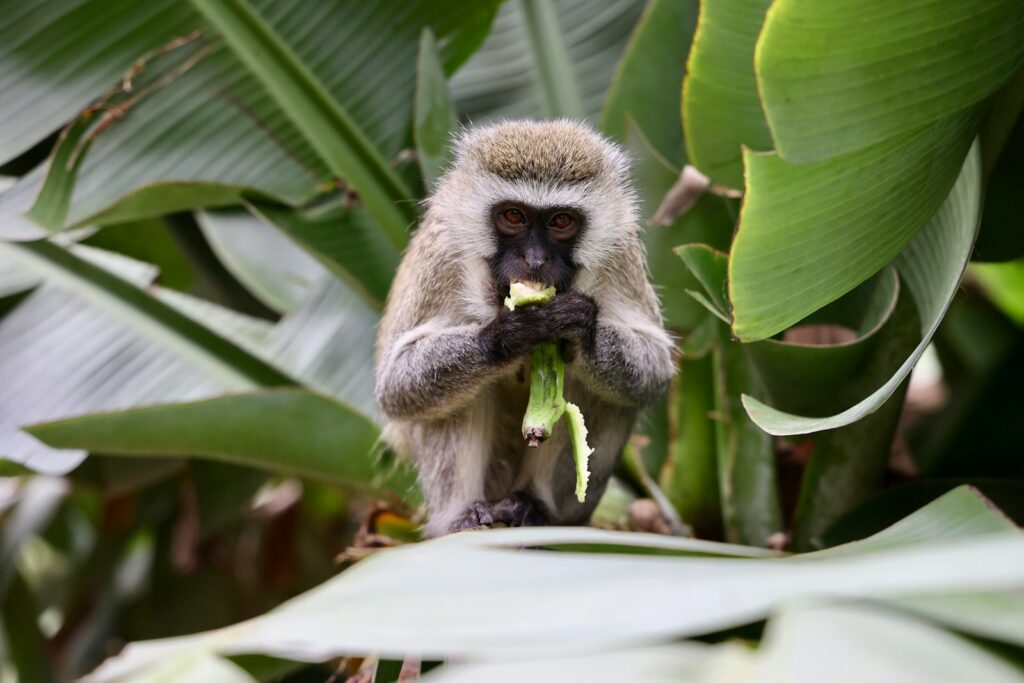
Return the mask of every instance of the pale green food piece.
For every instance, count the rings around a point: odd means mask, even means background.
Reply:
[[[588,459],[594,449],[590,448],[587,442],[588,431],[582,414],[578,406],[566,401],[564,415],[569,431],[575,465],[577,478],[575,494],[579,502],[584,502],[589,478]]]
[[[580,503],[584,502],[589,478],[588,459],[593,450],[586,442],[588,432],[580,408],[564,400],[564,362],[556,344],[544,344],[531,351],[531,376],[530,395],[522,426],[523,437],[531,447],[536,447],[549,437],[555,423],[564,415],[569,432],[577,478],[575,494]],[[551,301],[556,292],[554,287],[538,289],[527,284],[517,282],[511,284],[509,296],[505,300],[505,306],[514,312],[516,306],[543,304]]]
[[[514,311],[516,306],[548,303],[554,298],[556,291],[554,287],[549,287],[539,290],[520,282],[511,283],[509,296],[505,298],[504,304],[510,311]]]

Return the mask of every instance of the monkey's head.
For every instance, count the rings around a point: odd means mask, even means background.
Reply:
[[[624,241],[632,238],[637,229],[636,197],[629,184],[627,158],[620,149],[584,124],[562,120],[558,121],[509,121],[468,130],[457,142],[455,162],[428,203],[431,211],[451,233],[462,258],[485,261],[489,266],[497,289],[504,297],[509,282],[526,280],[555,286],[560,292],[569,288],[580,270],[596,271]]]

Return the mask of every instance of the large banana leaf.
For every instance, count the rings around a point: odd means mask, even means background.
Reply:
[[[327,271],[313,258],[272,227],[256,219],[245,209],[222,209],[197,212],[196,218],[206,239],[221,262],[247,289],[269,307],[278,312],[285,313],[296,309],[323,278],[328,277]]]
[[[491,31],[481,48],[451,80],[452,94],[461,117],[470,121],[542,115],[546,108],[539,75],[530,46],[527,25],[520,0],[510,0],[502,5]],[[644,4],[642,0],[612,0],[600,4],[587,0],[545,0],[552,3],[562,32],[555,39],[565,44],[581,100],[581,111],[587,118],[597,118],[617,64]]]
[[[687,64],[687,74],[683,84],[682,115],[689,161],[714,181],[733,188],[743,188],[743,163],[741,151],[743,147],[759,151],[769,151],[774,147],[759,101],[753,68],[754,46],[770,2],[766,0],[718,0],[701,3],[696,34]]]
[[[91,415],[26,427],[26,431],[54,448],[67,447],[112,454],[126,454],[198,456],[320,479],[360,484],[370,481],[375,474],[375,463],[370,455],[378,434],[375,424],[345,405],[321,395],[297,389],[283,389],[229,395],[190,403],[165,404]]]
[[[956,292],[968,262],[980,219],[981,191],[979,155],[976,145],[965,162],[956,183],[945,202],[925,227],[893,262],[916,303],[920,323],[921,341],[910,355],[887,381],[865,398],[846,410],[826,417],[809,417],[787,413],[773,408],[749,396],[743,396],[743,402],[752,420],[769,433],[778,435],[810,433],[849,425],[877,410],[897,390],[923,353],[939,325]]]
[[[757,44],[756,65],[758,87],[778,154],[789,162],[804,163],[832,157],[912,132],[978,102],[996,90],[1024,64],[1024,5],[1018,0],[930,0],[908,4],[874,0],[852,3],[841,0],[781,0],[772,5]]]
[[[93,264],[49,242],[1,246],[6,257],[18,260],[47,283],[0,322],[0,342],[6,350],[1,361],[4,375],[13,379],[0,389],[0,398],[4,403],[0,441],[3,456],[47,472],[65,472],[82,461],[83,451],[53,450],[18,430],[26,424],[98,411],[118,411],[142,405],[207,398],[228,391],[245,391],[302,382],[340,399],[358,419],[374,420],[372,360],[376,315],[362,300],[338,282],[328,279],[296,310],[271,329],[269,325],[206,302],[150,286],[155,271],[149,266],[100,252],[75,250],[92,256]],[[66,448],[89,448],[87,434],[77,446],[66,437],[60,445]],[[154,438],[141,450],[160,451],[162,439]],[[39,349],[59,349],[42,356]],[[151,294],[137,288],[149,285]]]
[[[0,29],[0,90],[3,94],[4,125],[0,128],[0,163],[7,162],[57,130],[99,95],[115,84],[136,59],[195,28],[196,22],[187,4],[171,0],[138,3],[131,0],[78,0],[23,3],[16,0],[4,0],[0,5],[0,16],[5,17]],[[74,44],[74,50],[60,48]]]
[[[528,658],[560,656],[714,632],[763,619],[778,609],[810,596],[823,600],[888,602],[911,594],[922,601],[979,592],[994,595],[1024,588],[1024,536],[967,487],[956,490],[872,538],[829,551],[792,558],[741,559],[696,554],[671,557],[617,554],[608,544],[631,536],[627,543],[636,545],[636,534],[598,532],[607,542],[595,553],[512,550],[512,546],[560,546],[575,535],[594,537],[595,531],[547,528],[469,533],[379,553],[314,590],[248,622],[212,632],[131,645],[87,679],[92,682],[135,680],[153,669],[203,653],[227,655],[261,653],[304,661],[320,661],[343,654],[376,653],[385,656]],[[1000,640],[1016,643],[1024,633],[1013,631],[1001,634]],[[971,632],[971,624],[961,619],[955,626]],[[671,543],[683,547],[694,542],[678,539]]]
[[[68,217],[69,224],[95,219],[110,222],[198,206],[234,203],[244,191],[295,203],[311,198],[343,163],[357,188],[365,192],[385,221],[394,207],[377,202],[376,181],[359,175],[355,159],[376,165],[367,172],[392,184],[391,171],[378,161],[392,157],[408,141],[416,62],[415,40],[426,25],[440,38],[445,69],[450,74],[484,38],[498,2],[475,3],[471,12],[460,3],[402,2],[367,4],[340,0],[330,4],[307,2],[283,4],[264,1],[222,4],[255,21],[243,24],[278,47],[263,55],[290,55],[273,63],[297,67],[273,77],[264,69],[270,62],[249,63],[260,77],[253,77],[210,29],[168,52],[152,56],[141,71],[130,106],[119,93],[110,104],[122,107],[109,121],[100,116],[92,144],[81,165]],[[316,83],[317,101],[336,112],[341,107],[349,116],[312,147],[304,136],[314,132],[298,101],[285,99],[282,89],[299,82]],[[69,33],[40,47],[47,59],[54,54],[71,56]],[[342,161],[330,148],[339,139],[351,140],[362,153]],[[227,42],[239,50],[250,43],[233,39]],[[191,26],[201,26],[201,18],[192,14]],[[397,209],[408,214],[411,205],[402,203]]]
[[[820,162],[797,165],[788,163],[773,154],[763,155],[745,152],[747,188],[729,261],[729,294],[733,312],[733,332],[743,342],[767,338],[793,324],[857,286],[893,259],[926,225],[946,199],[961,170],[975,130],[976,114],[964,111],[896,141],[889,141]],[[972,174],[976,192],[980,177]]]
[[[631,38],[611,84],[600,120],[601,130],[625,143],[631,120],[646,137],[648,144],[678,170],[686,162],[679,111],[678,93],[684,76],[686,59],[696,25],[697,3],[692,0],[650,0]]]

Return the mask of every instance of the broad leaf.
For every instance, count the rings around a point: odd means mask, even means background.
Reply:
[[[290,120],[210,29],[201,36],[194,34],[167,52],[149,55],[138,75],[133,99],[98,132],[81,166],[67,222],[71,223],[120,221],[190,208],[237,203],[243,194],[267,197],[298,205],[336,183],[331,173]],[[498,3],[493,0],[475,4],[470,12],[459,3],[397,2],[369,6],[353,1],[281,3],[257,0],[250,7],[260,17],[260,25],[273,33],[322,87],[332,102],[340,103],[366,139],[388,160],[407,143],[415,84],[415,40],[426,25],[438,36],[446,71],[450,73],[469,56],[485,35]],[[70,32],[45,45],[46,55],[67,49]],[[192,17],[190,31],[202,21],[184,5],[179,9]],[[412,215],[413,204],[401,204],[398,211]],[[95,96],[118,83],[115,76]],[[115,93],[115,101],[124,102],[125,93]],[[375,87],[384,80],[389,88]],[[409,218],[400,225],[405,233]]]
[[[193,29],[197,23],[186,5],[172,0],[138,3],[131,0],[77,0],[73,2],[50,1],[26,3],[4,0],[0,5],[0,13],[5,19],[0,29],[0,88],[4,94],[4,124],[0,133],[0,164],[14,158],[60,128],[101,93],[111,87],[136,59]],[[75,49],[59,50],[54,47],[73,44]]]
[[[270,308],[282,313],[290,312],[299,306],[322,278],[328,277],[326,269],[280,232],[243,209],[213,210],[198,212],[196,218],[208,242],[222,264],[251,292]]]
[[[704,681],[716,671],[726,670],[733,660],[744,665],[753,652],[737,642],[715,647],[693,642],[675,644],[630,648],[560,657],[468,663],[455,661],[439,671],[423,678],[423,683],[520,683],[526,679],[536,683],[560,683],[566,681],[586,681],[590,683],[671,683]]]
[[[771,0],[718,0],[701,3],[694,45],[689,54],[682,98],[682,116],[689,161],[715,182],[734,188],[744,188],[742,147],[765,152],[774,148],[757,93],[753,64],[755,43]]]
[[[820,603],[785,609],[770,620],[749,680],[795,683],[815,683],[825,680],[841,683],[859,683],[866,680],[885,680],[915,683],[957,682],[975,680],[997,683],[1010,683],[1020,679],[1020,669],[996,653],[968,639],[912,617],[874,606],[858,605],[824,605]]]
[[[748,186],[729,260],[729,296],[733,309],[733,332],[742,341],[753,341],[770,337],[854,288],[888,263],[920,232],[944,202],[962,169],[974,132],[977,116],[967,111],[928,126],[925,130],[818,163],[791,165],[773,154],[744,153]],[[977,185],[977,173],[965,171]],[[978,160],[968,161],[966,167],[976,166]]]
[[[85,454],[80,451],[59,451],[46,447],[20,430],[23,424],[97,410],[114,410],[150,403],[201,398],[227,389],[252,389],[260,384],[287,384],[291,380],[223,335],[236,334],[256,345],[257,330],[250,318],[174,293],[171,305],[137,288],[150,286],[156,271],[147,265],[104,252],[76,247],[73,254],[49,243],[0,244],[3,260],[15,263],[45,283],[0,321],[0,375],[10,379],[0,388],[0,455],[43,472],[64,473],[80,463]],[[204,326],[193,319],[201,313]]]
[[[649,0],[632,36],[610,87],[600,121],[600,128],[611,137],[626,142],[630,121],[646,134],[648,144],[676,168],[682,168],[686,161],[679,110],[679,93],[684,75],[686,60],[696,25],[697,3],[690,0]]]
[[[391,169],[386,160],[359,128],[349,113],[333,99],[324,86],[261,16],[241,0],[192,0],[195,6],[223,37],[233,52],[256,78],[333,173],[344,179],[357,191],[384,231],[397,246],[402,247],[407,241],[406,225],[416,217],[414,210],[409,208],[411,196],[408,189]]]
[[[533,61],[524,13],[520,2],[511,1],[503,3],[491,31],[482,47],[450,82],[457,109],[465,120],[475,121],[516,117],[537,117],[544,113],[540,78]],[[555,12],[563,31],[556,39],[565,44],[575,76],[584,116],[594,118],[599,113],[614,72],[632,30],[643,8],[643,0],[621,0],[596,6],[592,0],[554,0]]]
[[[362,297],[368,305],[377,310],[381,309],[402,254],[378,228],[365,210],[346,209],[336,204],[304,210],[292,210],[267,204],[252,203],[247,206],[253,214],[281,231],[323,265],[337,278]]]
[[[1017,0],[928,0],[907,5],[878,0],[850,3],[843,0],[780,0],[772,5],[757,45],[756,60],[757,84],[779,156],[793,163],[815,162],[905,135],[972,105],[993,93],[1024,64],[1024,6]]]
[[[189,403],[173,403],[143,407],[117,412],[95,414],[28,426],[26,431],[50,446],[58,448],[78,448],[111,454],[192,455],[309,477],[364,485],[373,478],[376,470],[370,453],[378,435],[375,425],[343,404],[318,394],[296,389],[283,389],[230,395]]]
[[[539,546],[566,533],[557,527],[469,533],[378,553],[317,588],[255,619],[214,632],[131,645],[91,675],[92,683],[116,680],[197,652],[225,654],[260,653],[306,661],[320,661],[343,654],[374,653],[391,659],[410,654],[426,657],[553,657],[707,633],[762,620],[781,605],[806,597],[883,601],[908,596],[945,596],[984,591],[1016,590],[1024,586],[1024,539],[1018,531],[995,532],[966,539],[933,538],[932,542],[907,546],[828,555],[824,553],[781,559],[625,556],[604,552],[587,554],[492,547],[490,540],[507,539],[513,546]],[[914,514],[906,524],[928,526],[933,515],[946,516],[952,507],[962,512],[965,501],[947,496]],[[973,517],[999,515],[983,506],[970,513]],[[499,608],[502,620],[487,619]],[[489,582],[471,580],[486,575]]]
[[[541,113],[548,118],[581,118],[584,112],[577,80],[566,44],[562,39],[563,32],[553,0],[520,0],[527,42],[530,47],[534,70],[540,86]]]
[[[810,417],[786,413],[771,407],[750,396],[743,396],[743,403],[754,422],[768,433],[779,435],[810,433],[848,425],[877,410],[897,389],[908,375],[927,346],[950,304],[966,268],[978,227],[981,189],[978,151],[976,146],[970,153],[952,190],[942,207],[899,256],[894,263],[916,304],[921,327],[921,341],[890,379],[864,399],[848,409],[827,417]]]
[[[779,496],[773,439],[753,423],[743,409],[738,397],[748,392],[759,393],[763,391],[760,377],[741,346],[730,342],[725,325],[719,323],[717,340],[712,352],[714,387],[714,422],[719,490],[726,539],[731,542],[759,546],[767,545],[771,536],[784,530]]]
[[[417,71],[417,83],[414,107],[414,121],[413,132],[418,160],[425,184],[429,188],[433,188],[437,180],[449,162],[451,138],[457,126],[457,122],[435,38],[429,29],[424,29],[420,42]]]

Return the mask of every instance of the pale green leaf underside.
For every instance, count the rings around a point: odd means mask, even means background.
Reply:
[[[1024,64],[1024,4],[1017,0],[925,0],[909,4],[884,0],[777,0],[769,11],[757,47],[755,64],[758,86],[778,154],[788,162],[803,163],[832,157],[905,134],[969,106],[991,94]]]
[[[894,264],[915,300],[921,322],[922,341],[891,378],[868,397],[845,411],[831,416],[814,418],[787,413],[773,408],[748,395],[742,397],[743,403],[752,420],[765,431],[777,435],[805,434],[841,427],[853,423],[878,409],[909,374],[931,340],[955,294],[969,259],[979,224],[981,199],[980,154],[976,144],[967,157],[956,183],[945,202],[925,227],[895,259]]]
[[[745,342],[771,337],[857,286],[893,259],[938,210],[957,177],[973,137],[976,120],[974,112],[965,110],[906,137],[820,162],[799,165],[787,163],[774,154],[744,153],[748,186],[729,259],[729,298],[732,305],[734,336]]]
[[[380,552],[319,587],[243,624],[193,636],[132,644],[93,674],[92,683],[110,682],[200,649],[224,655],[259,653],[305,661],[319,661],[344,654],[373,653],[393,659],[409,654],[427,657],[553,657],[701,634],[758,621],[796,600],[825,596],[854,600],[885,601],[911,595],[921,598],[1008,591],[1024,586],[1024,538],[1016,531],[1000,531],[948,538],[930,520],[963,513],[975,520],[999,515],[965,489],[958,489],[903,520],[905,525],[933,528],[927,537],[907,545],[875,549],[868,541],[859,552],[810,554],[783,559],[750,559],[698,556],[675,557],[526,550],[567,533],[557,528],[472,533]],[[491,540],[506,538],[516,546],[494,547]],[[489,618],[497,609],[502,619]]]

